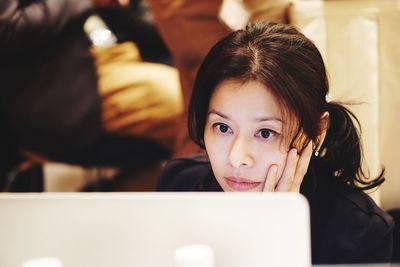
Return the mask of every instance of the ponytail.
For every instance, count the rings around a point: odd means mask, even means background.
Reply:
[[[361,141],[360,137],[361,127],[360,123],[354,114],[348,109],[339,103],[331,101],[328,105],[328,111],[330,115],[330,121],[325,140],[321,148],[321,157],[316,160],[316,166],[326,177],[330,177],[341,180],[351,187],[356,189],[367,190],[378,186],[384,182],[384,168],[377,178],[370,180],[368,176],[363,171],[361,166],[363,154]]]

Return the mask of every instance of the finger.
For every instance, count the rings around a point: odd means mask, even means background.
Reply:
[[[273,192],[275,188],[277,175],[278,166],[274,164],[272,165],[271,165],[268,171],[266,180],[264,185],[263,192]]]
[[[301,184],[307,171],[312,155],[313,150],[312,146],[312,142],[310,141],[308,145],[306,147],[302,152],[299,158],[297,165],[296,171],[294,177],[292,188],[292,192],[293,191],[299,192]]]
[[[297,153],[297,149],[294,148],[289,151],[286,161],[284,169],[281,177],[280,177],[275,191],[288,191],[291,189],[296,169],[298,160],[299,157]]]

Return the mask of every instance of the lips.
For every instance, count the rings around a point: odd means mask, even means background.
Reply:
[[[233,190],[238,191],[247,191],[252,189],[260,185],[261,183],[262,182],[257,182],[246,178],[230,176],[228,177],[224,177],[227,183]]]

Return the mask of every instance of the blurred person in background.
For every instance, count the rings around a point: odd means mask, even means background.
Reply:
[[[172,68],[164,64],[145,62],[136,44],[127,38],[121,42],[100,17],[93,14],[107,15],[110,10],[109,22],[120,5],[126,5],[129,1],[103,0],[2,0],[0,4],[0,72],[1,79],[0,118],[1,127],[0,140],[0,187],[4,190],[11,190],[10,185],[18,169],[27,168],[26,159],[30,162],[48,160],[88,166],[126,166],[147,164],[169,156],[175,135],[175,127],[174,122],[181,112],[181,98],[177,72]],[[32,185],[27,179],[15,191],[40,191],[43,186],[40,176],[37,183]]]

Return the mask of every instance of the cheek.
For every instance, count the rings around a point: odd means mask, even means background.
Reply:
[[[223,187],[224,191],[225,191],[223,184],[222,178],[224,174],[224,170],[228,169],[225,167],[224,160],[223,161],[224,156],[221,154],[223,153],[219,148],[218,150],[218,145],[214,142],[210,142],[210,140],[206,141],[206,137],[204,140],[205,142],[205,146],[206,150],[211,166],[214,175],[219,184]]]
[[[224,147],[221,141],[221,139],[215,137],[214,135],[207,131],[205,131],[204,138],[205,148],[208,156],[212,165],[217,164],[218,160],[219,162],[223,156],[223,150],[220,150]]]
[[[287,152],[279,149],[273,148],[269,148],[271,149],[263,150],[262,155],[263,156],[259,156],[260,161],[258,165],[260,169],[259,170],[260,173],[264,172],[265,173],[264,177],[266,177],[270,166],[274,164],[278,166],[278,171],[277,176],[280,177],[282,173],[285,166],[287,156]]]
[[[280,153],[277,159],[278,169],[277,177],[281,177],[282,174],[284,170],[286,163],[287,155],[289,154],[285,153]]]
[[[204,133],[204,142],[205,148],[210,158],[214,153],[214,148],[216,144],[216,142],[215,138],[213,138],[209,130],[206,129]]]
[[[228,149],[229,145],[227,143],[229,138],[222,138],[206,131],[205,130],[204,139],[205,147],[208,157],[210,161],[213,172],[217,180],[222,187],[223,183],[222,178],[224,176],[226,171],[228,168],[227,161],[228,153]]]
[[[226,136],[221,136],[213,132],[213,131],[210,127],[205,130],[204,135],[204,142],[206,150],[208,154],[217,154],[222,155],[226,153],[227,147],[229,147],[230,138]]]

